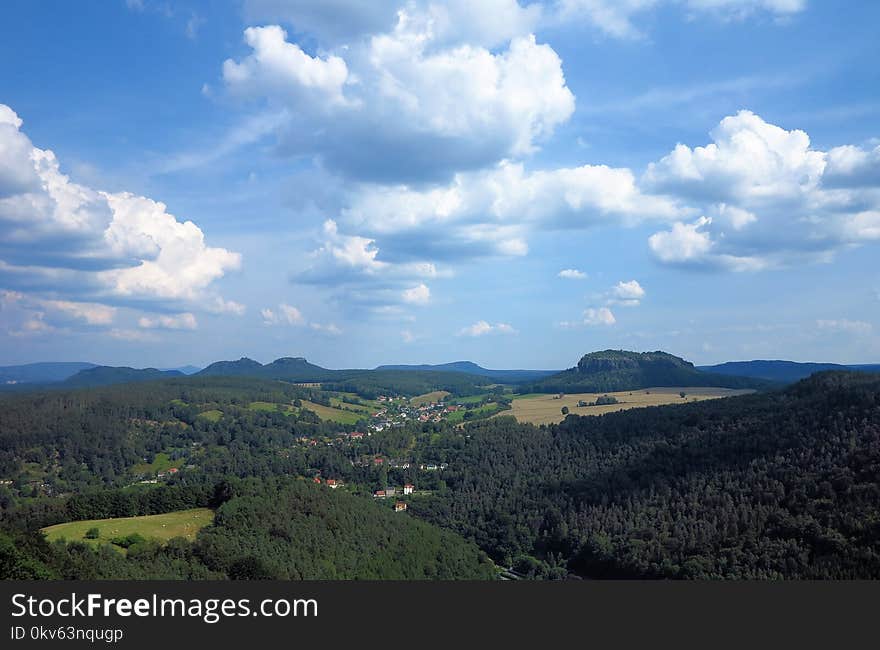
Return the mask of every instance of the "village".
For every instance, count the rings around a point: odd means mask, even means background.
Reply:
[[[380,404],[380,408],[372,414],[371,421],[367,428],[372,432],[379,432],[394,427],[402,427],[409,422],[430,423],[428,422],[438,423],[445,419],[451,414],[456,412],[461,408],[456,405],[448,405],[441,401],[433,401],[420,404],[413,404],[411,400],[403,397],[392,397],[381,395],[375,400]]]

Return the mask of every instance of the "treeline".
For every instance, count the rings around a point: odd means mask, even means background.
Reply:
[[[475,545],[454,534],[362,498],[295,480],[279,478],[225,483],[213,525],[202,530],[193,544],[179,538],[162,545],[148,540],[131,544],[125,556],[107,546],[93,549],[81,543],[47,543],[31,532],[0,531],[0,578],[41,579],[387,579],[416,580],[457,579],[494,579],[495,567]]]
[[[322,385],[326,390],[355,393],[366,399],[374,399],[380,395],[393,395],[414,396],[438,390],[448,391],[454,396],[477,395],[489,381],[484,377],[455,372],[396,370],[355,371],[349,376],[323,382]]]
[[[570,574],[593,578],[706,578],[749,579],[802,578],[880,578],[880,377],[844,373],[818,375],[785,391],[675,406],[638,409],[596,417],[571,416],[558,426],[536,428],[500,418],[470,425],[461,438],[449,437],[445,454],[451,468],[443,475],[449,491],[413,503],[411,510],[425,519],[456,530],[477,543],[497,561],[536,577],[563,577]]]

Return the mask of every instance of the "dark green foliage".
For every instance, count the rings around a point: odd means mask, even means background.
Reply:
[[[136,544],[141,544],[147,541],[140,533],[132,533],[125,536],[119,536],[111,538],[111,543],[117,546],[128,549],[130,547]]]
[[[591,577],[696,578],[880,578],[880,377],[867,375],[829,374],[816,376],[787,391],[649,409],[638,409],[596,417],[569,417],[560,426],[536,428],[503,418],[470,425],[464,441],[446,450],[451,469],[443,475],[449,492],[412,503],[410,512],[459,531],[506,564],[527,555],[553,566],[561,564],[576,574]]]
[[[241,486],[241,496],[234,497],[217,511],[214,525],[203,530],[197,541],[197,553],[211,570],[224,573],[234,578],[321,579],[489,579],[494,576],[493,566],[476,547],[453,534],[361,498],[298,481],[251,483]]]
[[[493,579],[495,567],[476,546],[454,534],[376,504],[369,500],[292,479],[250,480],[236,485],[237,496],[231,498],[218,509],[214,524],[202,530],[193,544],[177,537],[164,546],[135,533],[109,540],[114,545],[128,550],[127,557],[105,545],[94,549],[80,543],[48,545],[34,533],[0,532],[0,579],[224,579],[482,579]]]

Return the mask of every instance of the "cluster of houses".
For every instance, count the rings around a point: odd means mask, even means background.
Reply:
[[[399,493],[397,487],[386,487],[385,489],[373,491],[373,497],[377,499],[384,499],[397,496]],[[407,502],[396,500],[393,507],[395,512],[407,511]],[[414,485],[408,483],[403,486],[402,491],[402,495],[409,495],[413,493],[414,489]]]
[[[400,493],[404,495],[409,495],[413,493],[414,489],[414,485],[408,483],[403,486],[402,490],[398,492],[398,488],[394,487],[387,487],[384,489],[374,491],[373,497],[382,499],[396,496]]]
[[[415,406],[404,398],[393,398],[385,396],[380,396],[375,400],[383,404],[372,416],[372,421],[369,425],[369,431],[380,432],[390,428],[404,426],[407,421],[417,421],[422,423],[433,422],[439,422],[447,416],[461,408],[457,405],[447,405],[442,402],[433,402]]]
[[[315,476],[312,481],[317,484],[322,484],[332,489],[336,489],[345,485],[345,483],[338,479],[329,478],[323,479],[319,476]]]

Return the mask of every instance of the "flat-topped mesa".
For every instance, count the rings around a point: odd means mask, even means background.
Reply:
[[[670,368],[695,369],[693,364],[681,358],[662,351],[646,352],[635,352],[620,350],[606,350],[586,354],[580,359],[577,365],[577,370],[581,373],[611,372],[625,370],[634,370],[648,366],[654,366],[660,368]]]

